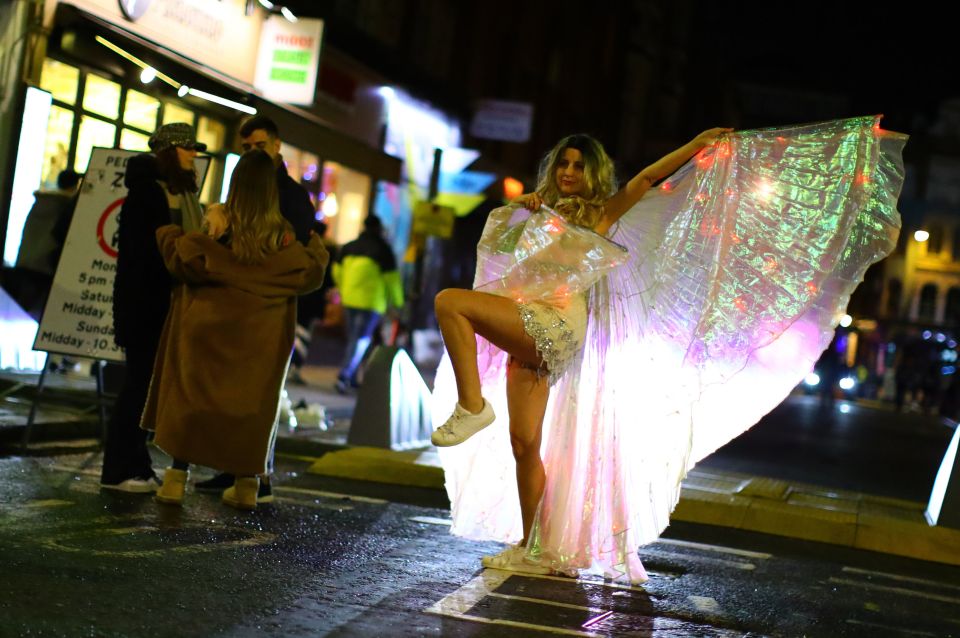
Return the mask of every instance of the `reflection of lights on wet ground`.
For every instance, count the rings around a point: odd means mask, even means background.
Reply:
[[[849,413],[851,409],[849,404],[845,403],[841,403],[838,408],[841,413],[845,414]]]

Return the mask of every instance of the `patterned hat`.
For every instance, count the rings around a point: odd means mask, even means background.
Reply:
[[[207,147],[206,144],[196,141],[196,133],[191,125],[184,123],[169,123],[158,128],[149,139],[148,144],[151,150],[156,153],[171,147],[181,147],[187,149],[193,149],[199,152],[205,151]]]

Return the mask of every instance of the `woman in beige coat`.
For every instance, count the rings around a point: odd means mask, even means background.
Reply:
[[[330,258],[319,237],[313,235],[306,247],[294,240],[293,231],[280,214],[274,163],[264,151],[253,150],[240,159],[233,174],[225,207],[219,212],[226,220],[229,228],[217,239],[198,233],[184,233],[178,226],[163,226],[156,233],[166,267],[180,284],[174,287],[141,427],[156,430],[155,443],[174,458],[173,466],[165,471],[163,484],[155,497],[162,503],[181,504],[190,463],[203,465],[236,475],[235,485],[223,492],[224,503],[243,509],[255,509],[260,474],[264,474],[285,373],[294,339],[297,296],[319,288]]]

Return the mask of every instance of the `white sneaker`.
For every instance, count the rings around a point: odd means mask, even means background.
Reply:
[[[540,565],[535,561],[526,557],[526,548],[522,546],[517,545],[508,547],[496,555],[484,556],[481,560],[483,567],[492,569],[542,575],[546,575],[552,572],[550,568]]]
[[[432,433],[431,440],[436,447],[445,447],[452,446],[462,443],[495,421],[495,415],[491,405],[484,398],[484,405],[480,412],[475,414],[467,411],[457,402],[453,414],[445,423]]]

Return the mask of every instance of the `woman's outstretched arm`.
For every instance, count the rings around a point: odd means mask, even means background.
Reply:
[[[602,235],[628,210],[637,203],[650,187],[659,180],[673,173],[704,147],[714,144],[722,135],[734,130],[730,128],[712,128],[701,133],[688,143],[668,154],[642,170],[605,203],[603,215],[595,230]]]

